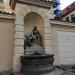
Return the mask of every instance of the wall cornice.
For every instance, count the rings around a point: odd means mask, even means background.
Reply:
[[[41,0],[17,0],[17,3],[26,4],[37,6],[44,8],[45,8],[49,9],[53,6],[54,2],[53,0],[49,1]]]
[[[55,25],[66,26],[75,27],[75,23],[67,22],[60,21],[52,20],[50,18],[50,22],[49,20],[50,24]]]
[[[10,22],[11,21],[15,21],[15,19],[16,15],[14,13],[13,15],[7,14],[0,14],[0,21],[6,21]]]

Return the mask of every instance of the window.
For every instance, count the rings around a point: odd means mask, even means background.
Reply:
[[[69,17],[66,17],[66,21],[69,22]]]
[[[4,0],[0,0],[0,3],[4,2],[2,1]]]
[[[71,22],[75,22],[75,14],[72,14],[71,17]]]

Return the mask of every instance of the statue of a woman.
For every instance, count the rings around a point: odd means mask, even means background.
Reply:
[[[24,49],[25,51],[26,47],[28,47],[32,46],[32,42],[34,46],[35,43],[41,46],[43,46],[42,43],[42,37],[38,30],[37,31],[37,27],[35,25],[30,35],[29,36],[25,35],[26,40],[25,38],[24,43]]]
[[[40,45],[42,45],[42,37],[38,30],[37,31],[37,27],[35,25],[32,31],[32,37],[33,41],[34,41]]]

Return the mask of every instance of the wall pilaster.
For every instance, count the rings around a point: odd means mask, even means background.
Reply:
[[[45,46],[45,50],[46,54],[53,54],[52,45],[52,37],[51,26],[49,22],[49,18],[47,16],[46,19],[44,21],[44,36]]]
[[[13,70],[15,71],[19,71],[21,66],[20,61],[20,55],[21,57],[24,53],[24,25],[22,17],[23,16],[17,15],[15,16],[17,16],[16,19],[15,25],[16,23],[15,32],[14,38],[15,37],[14,45],[15,43],[14,48],[14,53],[13,66]]]
[[[45,52],[48,54],[53,54],[51,46],[51,26],[49,22],[49,19],[48,14],[50,13],[46,13],[50,10],[48,10],[37,7],[27,5],[17,4],[16,7],[16,18],[15,25],[16,23],[15,32],[15,40],[14,53],[13,68],[14,71],[19,71],[21,66],[20,61],[20,56],[24,54],[24,30],[25,32],[24,28],[25,30],[24,26],[25,28],[24,24],[24,20],[25,16],[29,13],[34,12],[41,16],[43,20],[44,24],[43,23],[44,36],[45,48]]]

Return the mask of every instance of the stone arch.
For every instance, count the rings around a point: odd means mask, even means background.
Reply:
[[[24,25],[25,23],[24,28],[25,28],[26,24],[28,24],[27,27],[29,25],[33,27],[29,30],[31,31],[34,26],[37,26],[38,30],[43,33],[43,30],[44,26],[43,28],[44,23],[43,19],[40,15],[35,12],[29,12],[29,14],[28,12],[24,18]],[[30,27],[29,26],[29,28],[30,28]],[[27,29],[25,29],[25,30],[26,30]]]
[[[21,18],[20,21],[22,20],[22,23],[24,18],[28,13],[34,12],[38,14],[42,17],[45,22],[46,18],[45,20],[46,16],[46,15],[42,10],[40,11],[39,12],[40,8],[36,8],[38,9],[36,11],[31,9],[30,6],[25,6],[27,7],[23,6],[18,6],[20,7],[19,10],[15,13],[20,16],[17,17],[21,16],[19,17]],[[20,18],[16,19],[19,20],[19,19]]]
[[[43,41],[44,35],[44,23],[43,19],[40,15],[35,12],[29,12],[31,13],[27,13],[27,14],[24,18],[24,35],[28,35],[28,37],[31,33],[34,27],[35,26],[36,26],[38,31],[39,31],[42,36],[42,43],[44,48],[44,39]]]
[[[35,8],[34,10],[35,6],[32,6],[34,7],[26,5],[18,4],[16,6],[16,12],[15,10],[16,15],[16,19],[15,24],[16,24],[15,31],[15,39],[14,43],[15,41],[14,45],[15,43],[14,50],[13,63],[13,70],[15,71],[19,71],[21,66],[20,63],[20,56],[24,54],[24,17],[29,13],[34,12],[41,16],[43,19],[44,23],[43,26],[44,34],[45,48],[44,46],[45,50],[46,53],[51,53],[51,46],[50,33],[51,33],[49,19],[46,14],[46,9],[41,8],[37,7],[36,6],[36,10]],[[49,40],[48,38],[49,36]]]

